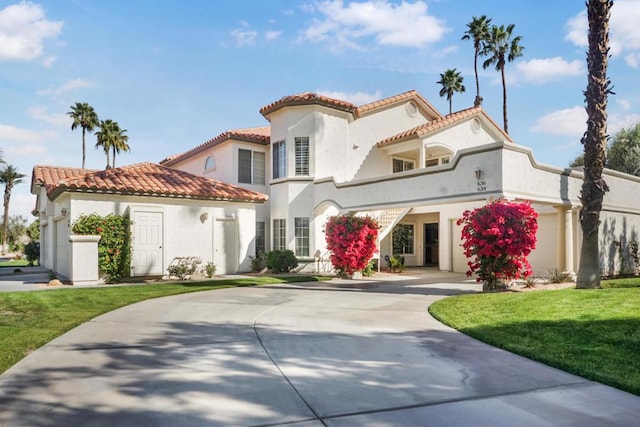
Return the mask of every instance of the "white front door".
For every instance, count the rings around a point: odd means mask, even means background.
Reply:
[[[159,212],[155,212],[135,211],[133,220],[134,224],[133,245],[134,249],[133,276],[163,275],[163,253],[162,249],[163,235],[163,213]]]
[[[217,219],[214,222],[214,262],[216,266],[216,272],[220,274],[232,274],[237,272],[238,266],[237,233],[237,220]]]

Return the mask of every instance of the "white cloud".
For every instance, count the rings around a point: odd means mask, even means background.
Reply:
[[[356,105],[362,105],[370,103],[381,99],[381,91],[377,91],[373,94],[364,92],[346,93],[346,92],[318,90],[317,93],[328,97],[349,102]]]
[[[46,147],[43,145],[33,143],[31,144],[21,144],[18,146],[13,145],[8,147],[6,150],[8,154],[18,155],[23,156],[28,156],[36,154],[41,154],[46,151]]]
[[[258,35],[257,31],[250,29],[250,25],[245,21],[240,22],[242,28],[236,29],[231,31],[231,35],[235,40],[237,46],[241,47],[243,46],[254,45]]]
[[[579,47],[584,47],[588,46],[588,36],[587,38],[588,27],[587,12],[582,10],[579,14],[569,19],[566,25],[568,31],[566,37],[565,35],[565,40],[569,41]]]
[[[53,56],[47,56],[42,59],[42,63],[46,68],[50,68],[57,59],[57,57]]]
[[[47,138],[55,136],[55,132],[47,131],[42,132],[29,130],[16,127],[12,125],[8,125],[0,124],[0,141],[14,142],[18,141],[21,142],[34,143],[41,142]]]
[[[420,47],[439,41],[448,30],[443,21],[427,14],[427,5],[424,1],[393,3],[387,0],[372,0],[358,3],[354,2],[345,5],[343,0],[330,0],[316,3],[314,10],[323,15],[323,19],[314,19],[309,27],[302,34],[303,38],[314,42],[331,40],[336,48],[361,48],[359,41],[372,36],[376,44],[387,46]]]
[[[28,2],[22,2],[8,6],[0,11],[0,61],[7,60],[20,60],[24,61],[36,59],[42,56],[44,49],[43,44],[45,39],[57,37],[61,33],[63,21],[48,21],[41,6]]]
[[[41,96],[48,96],[50,95],[55,96],[85,88],[89,88],[95,85],[91,82],[80,78],[76,78],[65,83],[61,86],[57,88],[50,89],[38,90],[36,93]]]
[[[610,25],[609,24],[610,38],[610,52],[613,57],[626,53],[625,60],[630,67],[637,68],[640,61],[640,27],[637,22],[640,22],[640,1],[636,0],[616,0],[611,10]],[[567,23],[568,32],[565,39],[582,48],[588,47],[588,25],[587,12],[583,11],[571,18]]]
[[[612,136],[616,133],[622,129],[626,129],[630,128],[634,126],[638,123],[640,123],[640,114],[633,113],[631,114],[620,115],[618,114],[612,114],[608,117],[607,124],[607,130],[608,134]]]
[[[48,114],[46,107],[32,107],[28,110],[31,117],[37,120],[39,120],[52,125],[61,127],[64,126],[70,126],[72,121],[70,117],[63,113]]]
[[[579,137],[583,134],[586,129],[587,114],[585,108],[581,106],[576,106],[569,109],[558,110],[550,113],[538,119],[530,131],[555,135],[561,135]]]
[[[583,65],[583,61],[577,60],[569,62],[560,57],[552,57],[554,58],[534,59],[516,63],[515,65],[518,72],[518,76],[525,81],[536,83],[544,83],[562,78],[566,76],[579,76],[584,75],[585,71]]]
[[[615,101],[623,110],[627,110],[631,109],[631,103],[627,100],[625,99],[615,98]]]
[[[629,67],[636,69],[639,68],[640,64],[640,52],[634,52],[625,56],[625,61]]]
[[[265,38],[268,40],[274,40],[278,38],[282,33],[282,31],[277,31],[273,30],[275,31],[267,31],[265,34]]]

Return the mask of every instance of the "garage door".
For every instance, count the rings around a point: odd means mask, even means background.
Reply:
[[[534,276],[548,276],[549,270],[557,266],[557,242],[558,226],[556,213],[549,215],[539,215],[538,220],[537,240],[536,247],[528,256],[528,260],[532,267]]]

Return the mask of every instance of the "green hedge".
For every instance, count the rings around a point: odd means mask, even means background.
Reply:
[[[129,220],[128,216],[121,216],[113,214],[102,216],[95,214],[82,215],[72,223],[72,230],[74,234],[83,235],[100,235],[101,238],[98,244],[98,255],[99,269],[103,273],[106,282],[117,282],[121,281],[123,277],[129,277],[131,258]]]

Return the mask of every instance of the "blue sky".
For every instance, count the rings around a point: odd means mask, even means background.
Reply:
[[[0,0],[0,144],[5,160],[29,176],[14,189],[10,213],[29,217],[35,202],[28,185],[34,164],[81,167],[81,131],[70,131],[69,107],[77,101],[90,103],[102,119],[115,119],[127,131],[131,152],[118,156],[117,165],[155,161],[196,146],[228,129],[267,125],[258,109],[284,96],[309,91],[314,91],[360,104],[416,89],[442,113],[448,113],[448,102],[439,96],[439,74],[452,67],[463,74],[466,93],[453,95],[453,110],[471,107],[475,96],[472,42],[460,40],[473,16],[487,15],[496,24],[515,24],[514,34],[522,36],[524,56],[507,65],[509,130],[516,143],[531,147],[538,162],[565,167],[581,151],[580,138],[586,128],[583,91],[586,87],[586,9],[583,0],[488,0],[359,1],[219,0],[56,0],[25,2]],[[640,121],[640,0],[616,0],[612,11],[610,75],[616,94],[609,98],[609,134]],[[480,86],[484,109],[502,125],[502,95],[499,74],[491,68],[480,72]],[[87,168],[105,168],[105,155],[94,148],[95,136],[87,136]]]

